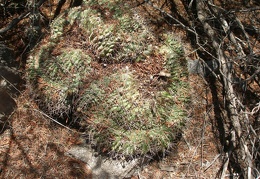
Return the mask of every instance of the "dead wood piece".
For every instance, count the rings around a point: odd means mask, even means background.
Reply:
[[[242,118],[241,111],[243,108],[242,104],[233,87],[232,83],[233,79],[233,75],[230,69],[227,64],[232,63],[225,55],[222,44],[222,40],[219,39],[215,30],[206,20],[210,18],[208,15],[209,10],[207,8],[207,4],[202,0],[197,0],[197,8],[198,18],[202,25],[204,30],[210,39],[217,55],[217,59],[220,65],[220,71],[222,76],[224,91],[225,89],[225,97],[227,101],[227,106],[230,113],[230,117],[229,117],[231,124],[232,122],[233,129],[236,135],[233,135],[234,140],[231,141],[233,146],[239,148],[240,154],[240,158],[241,166],[247,166],[247,169],[245,169],[244,174],[248,178],[252,178],[251,170],[252,164],[252,158],[248,149],[247,144],[244,139],[245,137],[242,132],[242,126],[240,122],[244,119]],[[227,156],[224,164],[222,173],[221,178],[224,178],[229,162],[230,155],[233,151],[232,148]],[[238,50],[240,51],[240,55],[245,55],[240,45],[236,42],[235,37],[233,33],[229,33],[230,40],[236,45]],[[221,25],[225,32],[228,32],[229,28],[227,21],[226,21],[223,16],[220,20]]]

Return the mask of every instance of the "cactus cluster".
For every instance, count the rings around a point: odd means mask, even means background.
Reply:
[[[36,98],[44,111],[53,116],[62,116],[70,114],[71,120],[85,126],[86,131],[95,143],[102,148],[115,154],[126,155],[144,155],[148,153],[152,154],[169,149],[184,121],[185,115],[183,105],[177,105],[181,102],[186,103],[188,85],[182,80],[186,75],[186,69],[182,57],[183,51],[179,42],[174,39],[174,34],[166,34],[162,43],[157,40],[139,18],[126,7],[125,11],[112,5],[114,1],[103,0],[94,5],[95,1],[84,1],[86,7],[68,9],[52,22],[49,42],[39,46],[32,51],[27,63],[27,78]],[[151,58],[158,58],[157,61],[161,63],[162,70],[167,70],[170,74],[159,88],[150,87],[146,80],[151,78],[145,74],[143,80],[138,73],[133,64],[146,62]],[[111,10],[111,19],[104,18],[97,10],[97,6]],[[111,68],[104,66],[104,64],[112,66]],[[149,92],[149,88],[153,88],[153,92]],[[82,37],[80,42],[78,38]]]

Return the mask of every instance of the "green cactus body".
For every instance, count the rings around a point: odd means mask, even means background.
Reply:
[[[163,43],[158,42],[140,18],[126,7],[124,11],[116,6],[119,1],[105,1],[97,1],[84,1],[85,7],[68,9],[52,22],[48,44],[38,46],[32,53],[27,63],[27,76],[28,82],[32,87],[35,97],[47,113],[53,116],[64,116],[64,114],[72,113],[72,120],[86,125],[86,131],[99,146],[119,155],[144,155],[148,153],[152,154],[169,149],[185,121],[185,104],[188,99],[188,84],[184,79],[187,75],[181,43],[174,39],[174,34],[165,34]],[[139,78],[135,64],[147,62],[151,58],[158,58],[157,61],[161,63],[162,70],[166,70],[170,73],[167,80],[162,82],[165,85],[159,85],[158,88],[149,86],[149,74],[143,74],[144,78]],[[101,15],[96,8],[91,8],[101,6],[111,11],[112,19],[108,20]],[[75,42],[71,40],[71,32],[79,33],[74,35]],[[146,46],[148,38],[150,43]],[[148,92],[151,87],[153,92]]]
[[[43,53],[48,53],[48,49],[44,48],[40,52],[40,54],[35,55],[35,59],[31,59],[28,62],[28,72],[30,72],[30,79],[38,79],[36,86],[37,96],[43,99],[42,102],[46,107],[50,114],[57,115],[67,114],[71,110],[71,106],[72,102],[70,96],[78,94],[78,90],[80,85],[82,84],[82,80],[90,73],[91,69],[90,64],[91,58],[83,53],[80,49],[63,49],[64,53],[56,57],[48,57],[48,60],[44,58],[41,54]],[[40,61],[39,64],[35,65],[34,61]]]

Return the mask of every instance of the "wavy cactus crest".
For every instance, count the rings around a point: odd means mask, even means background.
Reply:
[[[70,114],[71,120],[85,126],[88,133],[96,144],[110,152],[122,155],[137,155],[154,154],[160,151],[164,151],[171,147],[172,142],[183,123],[185,118],[184,106],[188,96],[187,83],[183,80],[187,75],[184,61],[182,57],[183,51],[179,42],[174,39],[174,34],[165,34],[163,43],[158,42],[146,26],[143,20],[125,7],[118,8],[114,1],[103,0],[98,5],[93,1],[84,1],[86,7],[68,9],[52,22],[50,35],[47,44],[40,45],[32,52],[27,64],[27,74],[28,82],[32,87],[35,97],[47,113],[54,116],[62,116]],[[166,71],[167,75],[157,74],[152,74],[148,71],[144,72],[147,66],[152,66],[152,60],[160,71]],[[97,6],[109,10],[110,18],[104,17],[98,10]]]
[[[112,153],[121,153],[125,155],[143,155],[147,153],[155,153],[170,148],[171,143],[174,139],[178,130],[174,129],[174,127],[180,127],[180,120],[181,122],[186,114],[178,107],[174,103],[173,97],[165,91],[158,91],[154,97],[145,97],[139,92],[138,88],[139,84],[138,80],[134,78],[133,72],[126,70],[121,70],[115,74],[111,75],[110,79],[116,89],[107,95],[106,93],[106,98],[103,98],[102,103],[98,103],[95,109],[93,119],[88,127],[88,129],[99,144],[106,148],[107,146],[111,146]]]

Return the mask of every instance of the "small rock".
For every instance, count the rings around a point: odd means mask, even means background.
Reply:
[[[107,178],[114,179],[112,178],[121,179],[131,177],[135,172],[138,168],[138,164],[140,163],[140,159],[134,159],[130,161],[114,160],[110,158],[98,155],[98,156],[95,155],[95,151],[89,147],[85,146],[74,146],[68,151],[66,155],[75,158],[84,162],[85,162],[92,171],[92,175],[93,179]]]
[[[203,74],[203,68],[199,60],[197,59],[195,60],[189,59],[187,60],[188,64],[188,72],[191,74]]]
[[[208,76],[212,74],[212,71],[215,72],[217,71],[219,66],[217,62],[214,60],[210,60],[202,62],[198,59],[193,60],[191,59],[187,59],[188,65],[188,72],[191,74],[199,74],[204,76]]]

